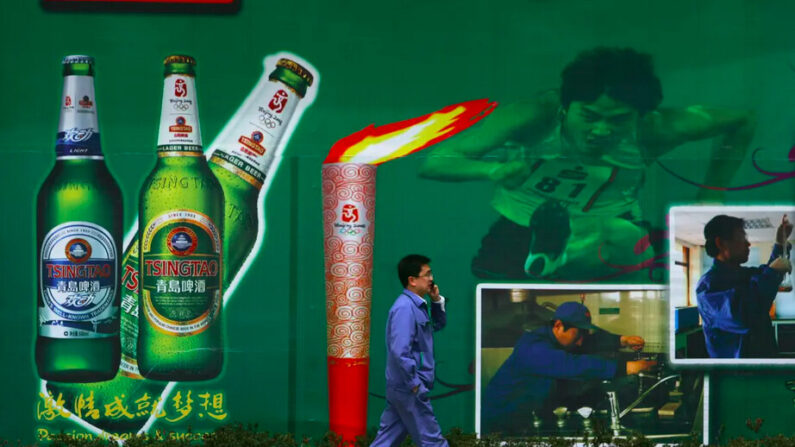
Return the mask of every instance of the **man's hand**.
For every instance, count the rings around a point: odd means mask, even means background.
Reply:
[[[433,302],[437,302],[440,301],[440,294],[438,285],[434,284],[433,284],[430,289],[429,293],[428,294]]]
[[[777,229],[776,236],[776,243],[777,243],[786,249],[787,241],[793,230],[793,224],[790,223],[786,214],[785,214],[782,219],[781,223]]]
[[[622,347],[629,347],[635,351],[641,351],[645,345],[645,341],[642,337],[633,335],[629,336],[624,335],[620,337],[620,343]]]
[[[627,375],[637,374],[644,371],[648,371],[654,368],[657,364],[657,362],[652,360],[637,360],[633,361],[627,361],[626,366],[626,371]]]
[[[522,185],[527,178],[531,174],[530,168],[524,160],[517,160],[501,164],[494,168],[489,174],[489,179],[493,182],[508,189],[514,189]]]
[[[412,392],[416,395],[419,389],[419,385],[416,386],[412,388]]]
[[[769,267],[781,273],[788,273],[792,271],[792,266],[789,260],[783,257],[779,256],[770,263]]]

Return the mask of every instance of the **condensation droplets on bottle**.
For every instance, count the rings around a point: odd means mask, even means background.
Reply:
[[[166,58],[163,97],[157,147],[157,164],[145,181],[140,193],[138,241],[139,273],[137,365],[141,375],[149,379],[174,381],[203,380],[214,378],[221,372],[224,354],[222,323],[223,225],[224,196],[220,184],[210,170],[202,151],[194,69],[195,61],[189,56],[174,55]]]

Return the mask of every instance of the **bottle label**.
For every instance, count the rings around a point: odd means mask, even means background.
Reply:
[[[136,238],[123,255],[121,271],[121,315],[120,334],[122,357],[121,355],[120,373],[130,378],[137,379],[143,379],[138,369],[137,362],[137,350],[139,303],[139,268],[138,241]]]
[[[268,81],[262,87],[262,91],[255,94],[255,100],[250,102],[243,114],[243,119],[237,120],[231,129],[224,129],[220,144],[212,150],[210,161],[236,174],[259,189],[274,158],[275,152],[300,99],[298,95],[284,84],[278,81]]]
[[[64,77],[64,84],[59,125],[57,136],[56,149],[56,157],[102,157],[99,136],[94,91],[93,76],[70,75]]]
[[[195,335],[206,330],[219,314],[222,294],[222,247],[220,234],[215,224],[208,216],[192,210],[171,210],[154,218],[145,227],[142,235],[140,259],[141,309],[149,323],[160,332],[177,336]]]
[[[116,291],[118,262],[115,243],[110,233],[102,227],[90,222],[68,222],[51,229],[45,237],[41,249],[41,264],[40,281],[42,301],[39,307],[39,335],[53,338],[98,338],[116,336],[119,332],[119,309],[113,305]]]
[[[158,151],[161,156],[165,153],[170,156],[189,155],[185,152],[201,152],[201,138],[194,76],[171,74],[164,79],[164,89],[158,140]]]

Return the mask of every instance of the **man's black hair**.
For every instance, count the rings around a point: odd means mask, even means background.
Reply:
[[[567,111],[572,101],[594,102],[603,94],[632,106],[642,115],[657,108],[663,99],[660,79],[654,74],[651,55],[638,52],[630,48],[599,47],[579,53],[575,59],[565,67],[562,73],[561,106]]]
[[[420,273],[423,265],[429,264],[432,261],[428,257],[416,254],[410,254],[401,259],[398,264],[398,275],[401,283],[405,288],[408,284],[408,278],[411,276],[417,277]]]
[[[708,255],[714,258],[719,252],[715,239],[719,237],[723,240],[731,240],[734,236],[736,229],[744,229],[744,220],[740,218],[724,215],[717,215],[710,220],[704,227],[705,249]]]

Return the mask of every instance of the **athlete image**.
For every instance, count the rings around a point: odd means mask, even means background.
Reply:
[[[660,156],[687,142],[713,138],[711,154],[694,158],[704,161],[704,185],[727,185],[739,167],[752,140],[755,124],[751,112],[696,105],[685,107],[659,107],[663,97],[661,84],[654,72],[651,56],[628,48],[599,47],[582,52],[562,70],[560,89],[547,91],[530,100],[502,105],[475,127],[438,145],[419,170],[422,177],[445,181],[489,180],[497,187],[491,204],[501,217],[491,226],[471,264],[477,277],[497,279],[539,278],[585,280],[616,275],[615,265],[637,265],[655,256],[651,249],[636,253],[633,247],[650,232],[648,223],[642,220],[638,198],[648,166]],[[697,201],[721,201],[720,191],[700,188]],[[634,271],[639,281],[648,282],[648,271]]]

